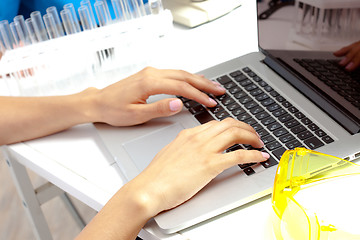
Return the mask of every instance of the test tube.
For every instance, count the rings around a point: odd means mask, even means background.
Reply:
[[[92,25],[96,27],[97,26],[95,18],[92,7],[90,1],[91,0],[82,0],[80,3],[81,6],[86,6],[88,9],[90,16],[92,24]]]
[[[97,16],[99,23],[100,26],[105,26],[110,23],[110,16],[109,16],[107,11],[106,11],[104,2],[102,1],[96,1],[94,5]]]
[[[134,1],[138,12],[138,16],[141,17],[146,15],[145,7],[143,1],[144,0],[132,0]]]
[[[115,15],[116,19],[121,21],[126,19],[125,14],[124,7],[121,1],[119,0],[111,0]]]
[[[14,47],[19,47],[21,43],[20,42],[20,38],[16,29],[15,24],[16,23],[12,22],[10,24],[10,28],[14,41]]]
[[[64,10],[69,10],[69,12],[70,12],[73,19],[73,20],[75,27],[76,32],[80,32],[81,30],[78,18],[77,17],[74,6],[72,3],[69,3],[64,5]]]
[[[0,22],[0,32],[2,36],[2,39],[4,43],[5,48],[8,50],[13,49],[14,45],[14,40],[12,35],[11,32],[8,20],[4,20]]]
[[[70,11],[66,9],[65,9],[60,12],[61,18],[62,19],[66,34],[68,35],[72,34],[77,33],[76,27],[74,22],[73,19],[72,15]]]
[[[62,24],[56,7],[54,6],[52,6],[46,9],[47,14],[52,15],[53,18],[57,29],[57,31],[60,36],[64,36],[65,34],[64,29]]]
[[[36,36],[32,21],[32,20],[33,19],[29,18],[25,20],[26,29],[27,29],[30,39],[32,43],[37,43],[38,41],[37,36]]]
[[[50,39],[52,39],[60,37],[60,35],[58,31],[58,29],[52,14],[46,13],[43,17],[46,28],[48,34]]]
[[[16,29],[19,35],[20,39],[24,45],[27,45],[31,43],[30,37],[26,27],[25,22],[23,15],[19,15],[15,17],[14,16],[14,21]]]
[[[33,27],[35,31],[35,33],[39,42],[48,40],[49,39],[47,34],[45,26],[41,16],[41,14],[39,11],[35,11],[30,14],[32,21]]]
[[[86,5],[82,5],[84,6],[80,6],[78,10],[79,15],[81,24],[83,29],[86,30],[90,30],[94,28],[95,28],[95,26],[92,21],[89,9],[88,8]]]

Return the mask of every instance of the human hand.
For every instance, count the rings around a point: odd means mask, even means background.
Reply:
[[[270,155],[256,150],[238,150],[233,152],[223,153],[229,147],[237,143],[249,144],[256,148],[260,148],[264,145],[253,128],[246,123],[240,122],[231,118],[228,118],[220,122],[212,121],[200,126],[190,129],[183,130],[176,138],[173,142],[168,145],[158,153],[146,169],[134,179],[123,187],[127,192],[132,193],[135,201],[141,201],[140,205],[147,210],[141,213],[148,217],[152,217],[163,211],[176,207],[189,199],[193,196],[219,174],[226,169],[235,165],[244,163],[265,161]]]
[[[345,57],[338,63],[342,66],[346,68],[345,69],[349,71],[353,71],[358,67],[360,66],[360,41],[359,41],[352,44],[342,48],[334,52],[334,55],[338,57]]]
[[[129,126],[143,123],[153,118],[162,117],[173,115],[181,111],[183,105],[179,99],[175,98],[164,99],[151,104],[145,103],[149,96],[159,94],[181,95],[187,98],[192,99],[206,106],[213,107],[217,103],[202,91],[217,95],[225,94],[225,90],[219,84],[204,78],[204,77],[179,70],[163,70],[147,67],[141,71],[127,78],[100,90],[97,96],[96,118],[94,121],[103,122],[116,126]]]

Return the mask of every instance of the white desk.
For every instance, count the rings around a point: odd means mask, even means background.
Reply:
[[[119,174],[119,168],[103,149],[102,145],[92,124],[84,124],[54,135],[31,141],[11,145],[5,147],[12,159],[15,160],[94,209],[99,211],[114,193],[123,185],[123,180]],[[257,50],[256,26],[248,21],[249,12],[253,10],[248,1],[244,1],[244,5],[231,13],[215,21],[197,28],[185,31],[179,28],[165,40],[164,51],[159,50],[159,58],[154,60],[154,66],[161,68],[177,68],[195,72],[246,53]],[[271,206],[269,197],[253,203],[217,217],[206,222],[172,235],[165,235],[160,233],[156,225],[150,221],[140,233],[140,237],[147,239],[234,239],[238,238],[247,239],[272,239],[269,221]]]

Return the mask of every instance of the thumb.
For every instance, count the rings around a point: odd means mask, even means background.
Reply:
[[[153,118],[170,116],[175,114],[181,111],[182,110],[183,104],[181,100],[179,99],[174,98],[170,99],[165,99],[149,104],[147,104],[143,107],[147,110],[145,110],[149,118]]]

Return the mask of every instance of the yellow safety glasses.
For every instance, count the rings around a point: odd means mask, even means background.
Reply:
[[[303,148],[297,148],[294,150],[287,150],[283,155],[279,163],[274,183],[272,199],[272,205],[275,212],[273,222],[274,235],[278,239],[311,240],[334,239],[360,239],[360,165],[342,159]]]

